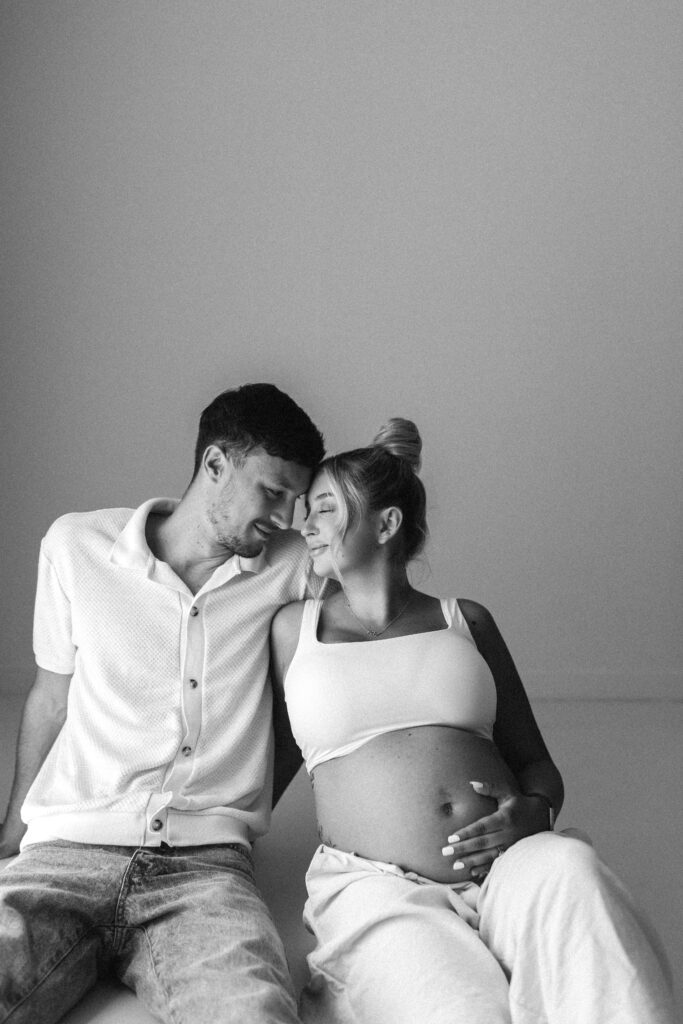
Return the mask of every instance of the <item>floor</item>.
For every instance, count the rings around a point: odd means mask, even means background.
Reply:
[[[683,802],[680,795],[683,772],[683,702],[536,701],[533,708],[549,747],[563,775],[567,796],[558,827],[578,826],[589,832],[601,856],[615,869],[656,924],[673,966],[678,1003],[683,1006],[683,888],[679,881],[683,840]],[[299,917],[304,898],[303,874],[317,839],[307,777],[301,771],[276,809],[270,834],[258,844],[257,859],[259,882],[286,945],[295,982],[300,988],[306,977],[305,953],[311,945]],[[152,1020],[135,999],[115,986],[102,986],[68,1016],[68,1024],[144,1024]],[[14,695],[0,697],[0,810],[6,805],[11,777],[14,744],[22,700]]]

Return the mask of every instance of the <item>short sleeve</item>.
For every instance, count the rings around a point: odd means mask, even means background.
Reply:
[[[42,542],[40,553],[33,628],[33,649],[37,664],[48,671],[63,674],[72,674],[74,670],[76,649],[72,639],[71,604],[60,582],[55,568],[45,551],[45,541]]]

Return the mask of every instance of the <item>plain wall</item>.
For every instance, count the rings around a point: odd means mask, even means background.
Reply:
[[[23,690],[32,679],[31,616],[39,539],[53,518],[67,511],[139,503],[152,494],[180,494],[189,480],[197,416],[219,390],[245,381],[271,380],[292,393],[324,430],[330,451],[367,442],[388,415],[409,415],[423,431],[432,543],[415,577],[430,592],[474,597],[492,608],[533,696],[680,699],[683,657],[680,451],[683,362],[681,62],[683,10],[678,2],[475,3],[441,2],[176,2],[5,0],[0,7],[2,86],[2,504],[0,530],[3,689]]]

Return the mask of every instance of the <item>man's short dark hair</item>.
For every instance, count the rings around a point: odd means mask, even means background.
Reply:
[[[258,383],[227,390],[218,395],[201,414],[196,446],[193,476],[197,474],[206,448],[214,443],[233,459],[242,459],[252,450],[260,447],[270,455],[314,469],[325,455],[323,437],[305,412],[287,395],[270,383]]]

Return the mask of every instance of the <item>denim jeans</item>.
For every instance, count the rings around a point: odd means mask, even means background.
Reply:
[[[296,1005],[282,944],[267,909],[254,884],[252,859],[246,848],[230,845],[149,848],[111,847],[60,841],[30,845],[0,873],[0,1022],[43,1024],[57,1022],[103,974],[113,973],[129,986],[160,1020],[180,1024],[298,1024]]]

